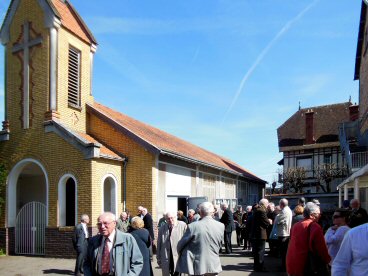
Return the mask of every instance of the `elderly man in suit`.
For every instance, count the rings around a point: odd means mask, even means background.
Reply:
[[[255,210],[253,215],[252,232],[253,247],[254,263],[254,271],[265,271],[264,264],[265,242],[266,244],[267,234],[266,230],[269,225],[272,224],[272,220],[267,217],[267,208],[269,203],[268,200],[263,198],[259,202],[259,207]]]
[[[75,229],[73,239],[73,246],[77,253],[77,255],[74,274],[80,276],[83,272],[83,265],[85,257],[87,252],[88,242],[88,238],[89,236],[87,224],[89,223],[89,217],[87,214],[83,214],[80,219],[81,223],[76,226]]]
[[[222,269],[219,254],[224,233],[224,225],[221,223],[214,220],[212,216],[214,211],[213,203],[205,202],[199,205],[201,219],[200,221],[189,224],[187,229],[183,237],[179,242],[177,246],[177,249],[180,256],[178,260],[176,270],[181,273],[185,273],[191,275],[216,275],[222,271]]]
[[[225,227],[224,234],[225,254],[229,254],[232,253],[232,247],[231,240],[232,232],[234,228],[234,222],[233,215],[227,203],[222,203],[221,206],[223,213],[221,217],[220,222],[224,224]]]
[[[94,236],[89,240],[87,257],[84,263],[84,275],[89,276],[96,276],[100,275],[105,276],[111,275],[120,276],[139,276],[143,266],[143,258],[139,248],[133,236],[116,229],[116,220],[115,215],[109,212],[105,212],[99,216],[97,226],[99,230],[99,235]]]
[[[161,267],[162,271],[162,276],[179,275],[179,273],[175,271],[176,265],[178,258],[177,245],[179,241],[183,236],[187,227],[187,223],[178,220],[175,212],[167,212],[165,216],[167,223],[161,226],[159,230],[157,242],[157,264]]]

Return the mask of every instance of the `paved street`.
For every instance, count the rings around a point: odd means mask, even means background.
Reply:
[[[29,276],[48,275],[52,276],[65,275],[73,275],[75,260],[71,259],[57,259],[37,257],[11,256],[0,257],[0,268],[1,266],[0,275],[3,276]],[[266,273],[256,273],[252,271],[253,260],[250,252],[243,251],[235,247],[234,249],[234,253],[230,255],[221,255],[221,261],[223,268],[223,272],[219,275],[224,276],[250,275],[255,276],[270,275],[283,276],[287,274],[277,272],[279,267],[279,260],[271,257],[266,256],[265,265],[270,272]],[[158,276],[161,275],[161,271],[157,267],[157,263],[153,261],[154,275]]]

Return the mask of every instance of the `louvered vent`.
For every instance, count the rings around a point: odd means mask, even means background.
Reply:
[[[80,91],[79,93],[80,87],[80,52],[73,48],[69,48],[69,53],[68,74],[68,103],[74,106],[76,106],[80,107]]]

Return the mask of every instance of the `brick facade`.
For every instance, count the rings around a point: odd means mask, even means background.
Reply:
[[[368,128],[368,41],[367,31],[368,27],[368,20],[365,20],[364,24],[362,42],[362,48],[360,64],[359,85],[359,110],[360,114],[358,115],[362,118],[361,127],[361,132],[364,133]],[[368,18],[368,9],[366,6],[365,9],[363,7],[362,12],[366,11],[365,18]]]

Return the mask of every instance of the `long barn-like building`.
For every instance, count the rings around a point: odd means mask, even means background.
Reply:
[[[0,136],[0,163],[5,165],[9,173],[6,185],[6,205],[0,216],[0,248],[6,248],[8,254],[24,254],[69,257],[73,255],[71,236],[81,214],[86,213],[91,217],[90,233],[96,233],[94,223],[101,212],[108,211],[118,214],[126,208],[135,213],[137,206],[142,205],[148,208],[156,223],[166,210],[185,209],[187,198],[204,197],[213,202],[227,200],[245,205],[259,201],[266,182],[234,162],[125,115],[94,101],[91,89],[92,67],[97,41],[68,0],[12,0],[0,32],[0,39],[5,48],[5,119]]]

